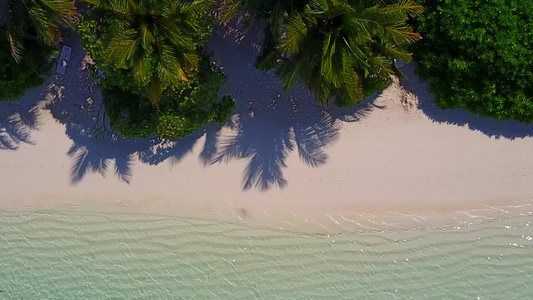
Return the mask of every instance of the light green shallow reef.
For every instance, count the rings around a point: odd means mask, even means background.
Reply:
[[[296,234],[277,230],[198,220],[181,219],[166,217],[69,213],[5,213],[0,213],[0,299],[483,299],[533,299],[533,219],[531,214],[511,218],[485,221],[479,224],[445,228],[355,232],[331,235]]]

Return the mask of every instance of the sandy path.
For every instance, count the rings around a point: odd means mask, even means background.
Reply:
[[[216,35],[209,45],[217,50],[214,57],[229,77],[223,93],[233,94],[237,102],[235,114],[225,127],[212,125],[182,140],[160,144],[156,141],[138,139],[124,140],[113,135],[105,126],[98,89],[80,68],[84,53],[76,47],[66,76],[52,80],[44,87],[30,91],[21,103],[3,103],[0,107],[0,206],[2,210],[68,207],[83,209],[161,213],[228,219],[254,219],[266,222],[272,218],[285,223],[296,218],[302,222],[319,221],[318,227],[345,222],[356,222],[354,216],[364,219],[361,214],[383,212],[413,213],[444,212],[485,208],[489,206],[530,204],[533,197],[533,127],[513,122],[500,122],[481,119],[459,110],[442,112],[434,105],[425,85],[417,80],[410,65],[403,70],[412,79],[407,82],[395,82],[382,93],[356,108],[341,109],[316,107],[303,90],[283,92],[273,72],[260,72],[254,69],[253,61],[257,51],[257,34],[251,33],[237,44],[235,35]]]

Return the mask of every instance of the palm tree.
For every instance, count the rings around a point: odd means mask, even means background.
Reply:
[[[148,97],[154,106],[158,105],[159,100],[164,90],[182,81],[189,82],[189,77],[198,66],[199,58],[196,50],[194,38],[201,31],[200,18],[207,13],[215,2],[215,0],[199,0],[192,2],[183,2],[175,0],[84,0],[96,7],[112,13],[112,17],[120,20],[123,27],[118,33],[114,34],[105,51],[105,58],[111,64],[120,69],[132,69],[136,83],[148,90]]]
[[[405,24],[408,19],[422,13],[422,7],[411,0],[400,0],[384,2],[357,0],[313,0],[309,5],[286,21],[284,34],[278,47],[283,56],[277,71],[283,81],[285,89],[290,89],[298,82],[304,83],[305,87],[315,93],[315,101],[319,104],[328,104],[334,97],[337,105],[342,106],[357,104],[364,98],[363,85],[366,81],[375,78],[389,79],[392,74],[401,74],[394,66],[394,60],[411,61],[411,55],[405,47],[421,37]],[[366,3],[378,3],[371,6]]]
[[[78,14],[74,4],[74,0],[3,0],[0,6],[0,37],[10,45],[11,55],[18,63],[21,60],[25,50],[25,45],[36,42],[49,46],[61,40],[60,29],[58,25],[62,24],[71,26],[76,21]]]

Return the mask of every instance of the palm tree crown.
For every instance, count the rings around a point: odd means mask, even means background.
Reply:
[[[336,103],[341,106],[356,104],[363,99],[363,82],[369,78],[389,78],[390,74],[398,73],[393,64],[395,58],[409,63],[411,56],[406,49],[407,45],[421,37],[405,24],[408,19],[422,12],[422,7],[411,0],[400,0],[384,2],[370,6],[365,4],[370,1],[344,0],[313,0],[309,5],[286,21],[285,30],[278,49],[282,54],[282,61],[278,68],[278,74],[283,80],[285,89],[291,89],[297,82],[303,82],[307,89],[315,93],[315,101],[320,104],[327,104],[332,98],[336,98]]]
[[[187,3],[173,0],[85,0],[97,7],[112,12],[112,17],[120,21],[122,28],[118,33],[114,34],[106,48],[105,55],[108,62],[120,69],[132,69],[135,79],[139,85],[147,88],[148,98],[156,106],[162,94],[165,89],[176,84],[181,81],[188,81],[188,77],[197,67],[199,59],[195,47],[194,38],[201,29],[199,24],[200,16],[207,13],[213,4],[215,0],[199,0]]]
[[[63,24],[71,26],[76,20],[78,15],[74,5],[74,0],[3,0],[0,9],[0,35],[10,46],[12,57],[18,62],[22,57],[26,41],[31,40],[36,40],[47,45],[50,45],[61,40],[60,29],[58,24]]]

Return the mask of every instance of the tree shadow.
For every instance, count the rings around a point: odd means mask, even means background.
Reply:
[[[105,113],[104,102],[99,85],[91,79],[88,73],[84,52],[80,45],[79,37],[74,35],[64,41],[72,49],[70,63],[64,76],[56,76],[54,83],[47,87],[47,93],[49,100],[45,108],[49,110],[55,119],[66,126],[66,133],[73,143],[67,152],[68,156],[73,158],[70,175],[72,184],[78,184],[89,173],[97,173],[105,177],[111,168],[118,179],[126,183],[130,183],[132,176],[132,168],[136,161],[153,165],[160,163],[170,156],[177,156],[177,152],[187,153],[193,145],[178,141],[169,142],[154,138],[122,138],[117,133],[110,129],[109,120]]]
[[[244,190],[254,188],[264,191],[272,187],[284,188],[288,184],[283,175],[283,168],[287,167],[287,156],[297,149],[300,161],[313,168],[326,164],[328,159],[325,149],[336,140],[343,121],[356,121],[376,107],[371,104],[376,97],[371,98],[365,103],[356,107],[346,108],[328,108],[315,105],[310,94],[300,87],[288,92],[282,91],[281,84],[274,71],[259,71],[254,66],[255,59],[260,51],[261,39],[261,24],[256,24],[243,35],[233,23],[226,27],[220,27],[209,43],[209,47],[216,50],[213,55],[215,61],[226,73],[227,81],[221,92],[232,95],[236,102],[234,114],[224,129],[207,135],[204,150],[201,155],[204,163],[228,163],[233,160],[247,159],[248,162],[243,173],[242,186]],[[239,52],[231,51],[239,46]]]
[[[40,86],[29,90],[25,94],[19,101],[10,101],[0,102],[0,150],[14,150],[18,149],[19,145],[24,143],[33,145],[34,143],[31,138],[31,130],[38,130],[39,124],[40,109],[41,105],[43,86]]]
[[[0,150],[16,150],[21,143],[34,144],[30,136],[31,130],[37,129],[38,125],[38,120],[37,122],[39,112],[36,106],[29,107],[22,105],[18,105],[13,102],[5,102],[0,104]]]
[[[231,131],[220,134],[211,142],[206,141],[206,145],[216,145],[217,152],[211,151],[209,156],[205,156],[206,161],[213,163],[229,162],[234,159],[247,159],[248,163],[243,173],[243,189],[246,190],[254,187],[260,190],[266,190],[274,186],[282,188],[288,184],[283,175],[283,168],[287,167],[286,158],[290,152],[297,150],[301,161],[311,167],[319,167],[327,162],[328,156],[324,148],[338,137],[338,132],[341,124],[329,113],[325,109],[317,107],[298,105],[295,99],[291,99],[292,115],[289,120],[278,115],[278,117],[261,116],[251,113],[240,113],[233,115],[228,125]],[[304,118],[300,115],[303,107],[308,108]],[[284,115],[279,110],[277,114]]]
[[[461,127],[465,126],[472,130],[478,131],[490,137],[511,139],[529,137],[533,137],[533,125],[527,125],[514,120],[506,121],[495,120],[481,117],[471,114],[464,109],[448,109],[444,110],[437,106],[433,97],[429,91],[429,83],[419,79],[415,72],[417,65],[416,63],[411,63],[402,68],[402,72],[407,76],[408,80],[400,80],[405,89],[418,97],[418,108],[424,112],[430,119],[436,122],[456,125]]]
[[[313,168],[327,164],[328,158],[326,148],[336,140],[343,122],[355,122],[378,106],[373,105],[374,96],[361,105],[349,108],[323,107],[314,105],[310,95],[301,87],[287,93],[281,89],[281,84],[274,72],[257,71],[253,64],[260,49],[258,41],[262,32],[256,30],[236,39],[234,35],[217,34],[212,39],[211,46],[216,47],[215,60],[226,71],[227,83],[220,91],[221,95],[232,94],[236,100],[236,106],[230,121],[225,125],[211,124],[183,138],[174,140],[163,140],[156,138],[123,138],[110,129],[100,88],[89,76],[84,52],[80,46],[79,38],[74,35],[64,41],[72,50],[71,58],[65,75],[56,75],[44,89],[45,101],[41,101],[39,109],[27,110],[26,115],[19,110],[3,110],[2,114],[13,115],[16,111],[21,115],[19,125],[14,124],[9,127],[13,140],[30,142],[28,133],[24,128],[38,125],[36,119],[40,109],[48,109],[56,121],[64,125],[66,134],[73,142],[66,154],[73,159],[70,174],[71,184],[78,184],[89,174],[94,173],[105,177],[112,172],[121,182],[131,183],[135,163],[155,165],[167,161],[175,165],[192,152],[193,148],[200,140],[205,139],[198,159],[204,166],[246,158],[248,163],[243,173],[243,190],[254,188],[265,190],[275,186],[282,188],[288,184],[282,172],[287,165],[287,156],[296,149],[301,162]],[[234,51],[238,43],[239,51]]]

